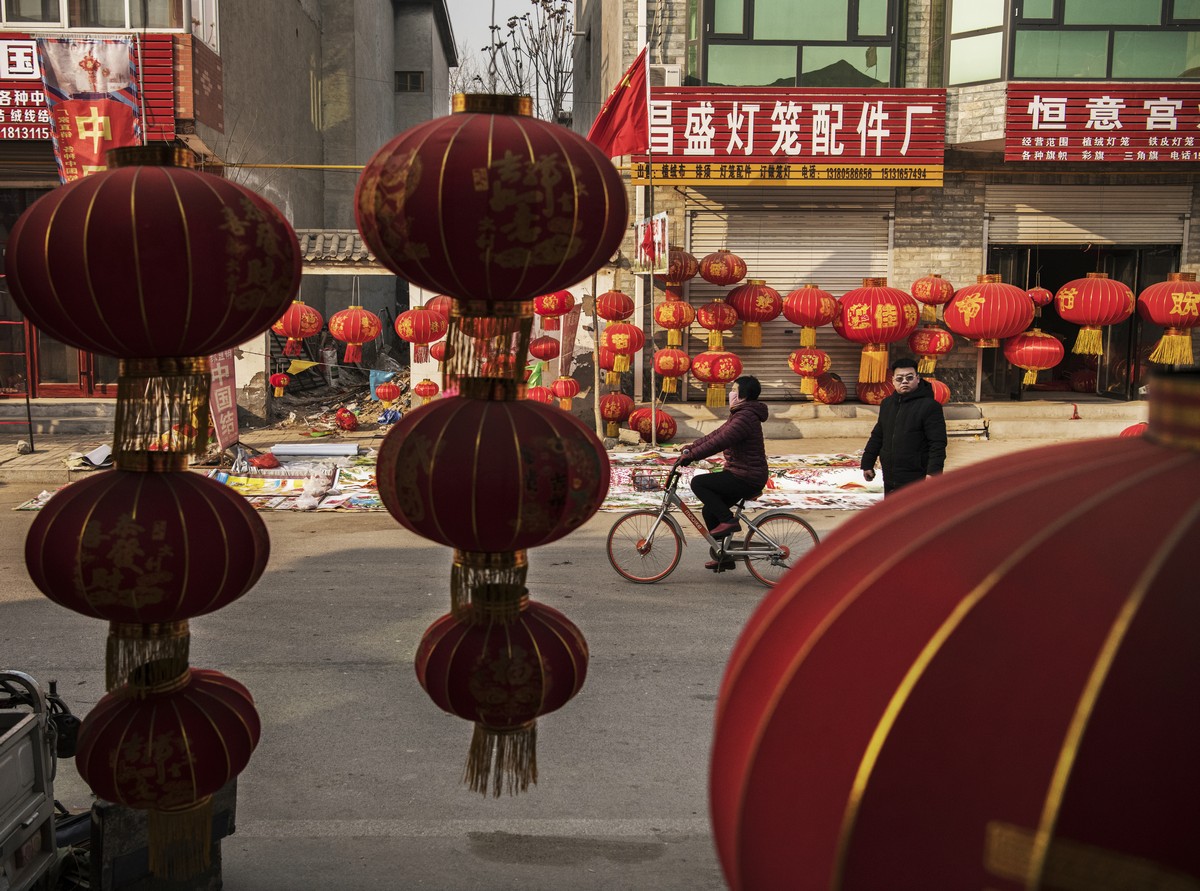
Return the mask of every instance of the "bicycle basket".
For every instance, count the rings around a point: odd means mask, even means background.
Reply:
[[[635,491],[662,491],[670,474],[670,468],[653,468],[633,471],[632,482]]]

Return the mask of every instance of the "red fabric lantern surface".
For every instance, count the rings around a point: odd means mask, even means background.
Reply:
[[[595,300],[596,314],[607,321],[622,321],[631,317],[635,308],[632,298],[627,294],[618,290],[610,290],[599,295]]]
[[[544,361],[550,361],[560,356],[561,346],[558,340],[552,336],[544,335],[532,339],[529,345],[529,354],[537,359]]]
[[[7,285],[24,316],[44,333],[79,349],[122,358],[204,357],[241,344],[268,329],[287,310],[300,285],[301,261],[296,235],[280,211],[257,194],[226,179],[182,167],[126,166],[96,173],[54,189],[30,206],[11,229],[6,250]],[[141,147],[119,151],[134,159],[161,151]]]
[[[1038,372],[1055,367],[1061,362],[1064,356],[1064,347],[1058,339],[1035,327],[1005,341],[1003,349],[1005,357],[1012,364],[1025,370],[1022,386],[1030,386],[1036,383]]]
[[[743,346],[750,348],[762,347],[762,324],[778,317],[782,310],[782,299],[777,290],[767,285],[763,279],[749,279],[747,283],[731,291],[727,298],[729,304],[733,307],[743,324],[742,341]]]
[[[495,794],[524,791],[537,781],[537,765],[533,754],[536,743],[535,720],[562,707],[580,691],[586,679],[589,648],[580,630],[557,610],[525,598],[516,617],[491,617],[486,607],[475,606],[467,617],[443,616],[432,624],[422,637],[414,662],[418,681],[438,708],[476,724],[466,778],[473,791]],[[493,770],[490,765],[520,762],[520,769]]]
[[[977,283],[961,288],[944,309],[943,316],[946,325],[951,331],[972,341],[977,348],[999,347],[999,339],[1012,337],[1028,328],[1034,317],[1034,305],[1024,290],[1013,285],[1004,284],[998,275],[979,275]]]
[[[614,370],[614,367],[617,355],[613,350],[601,344],[597,346],[597,361],[600,369],[605,372],[605,383],[609,386],[619,386],[621,378],[619,373]]]
[[[454,299],[447,295],[441,294],[433,297],[425,302],[424,308],[435,312],[442,316],[446,319],[448,324],[454,305]]]
[[[791,353],[788,360],[790,369],[796,374],[801,376],[801,394],[812,395],[816,389],[816,378],[830,371],[832,363],[830,356],[824,351],[813,348],[802,348]]]
[[[792,291],[782,301],[782,312],[787,320],[801,327],[800,338],[800,348],[816,347],[816,328],[831,323],[840,311],[837,299],[814,284],[810,283]]]
[[[448,319],[436,310],[423,307],[410,309],[400,314],[395,320],[394,327],[396,334],[403,340],[413,345],[413,362],[426,362],[429,358],[429,344],[445,336],[448,329]]]
[[[579,135],[566,128],[530,117],[530,97],[469,95],[455,97],[455,113],[409,128],[386,144],[369,160],[358,182],[355,198],[358,228],[370,249],[392,272],[428,290],[477,301],[524,301],[578,283],[609,260],[618,248],[627,226],[627,206],[622,179],[608,158]]]
[[[860,402],[872,405],[879,405],[887,397],[894,393],[894,387],[889,379],[881,382],[865,382],[859,381],[856,385],[856,393]]]
[[[609,490],[609,466],[605,450],[595,435],[572,416],[555,407],[528,400],[506,402],[470,399],[457,396],[443,398],[417,412],[410,412],[388,432],[378,454],[377,479],[383,504],[404,527],[426,538],[463,551],[506,552],[538,546],[562,538],[593,515]]]
[[[645,335],[637,326],[624,322],[616,322],[605,325],[601,339],[602,346],[613,351],[615,355],[612,369],[619,374],[629,370],[632,366],[632,357],[645,346]]]
[[[686,250],[673,246],[669,250],[668,270],[664,277],[664,281],[668,288],[677,287],[695,277],[699,271],[699,264],[695,256]]]
[[[297,298],[288,307],[280,318],[271,326],[271,330],[278,335],[287,338],[283,351],[284,356],[296,356],[302,353],[302,339],[316,335],[322,328],[324,324],[323,316],[314,308],[306,304]]]
[[[710,768],[710,800],[714,840],[731,889],[808,889],[979,888],[1005,890],[1102,886],[1106,877],[1132,874],[1134,886],[1155,887],[1200,876],[1194,819],[1200,776],[1194,745],[1200,729],[1200,600],[1195,595],[1195,557],[1200,539],[1200,376],[1157,376],[1150,386],[1150,428],[1145,437],[1112,437],[1025,450],[914,484],[840,526],[763,598],[733,649],[720,690]],[[1097,546],[1097,529],[1122,528],[1121,547]]]
[[[358,429],[359,424],[357,415],[352,411],[345,407],[339,407],[335,413],[335,423],[338,428],[350,432]]]
[[[525,398],[544,404],[554,404],[554,394],[550,387],[537,386],[526,388],[525,394]]]
[[[540,295],[534,298],[534,311],[541,317],[543,330],[550,331],[560,329],[560,318],[574,308],[575,298],[569,290],[558,290],[548,294]]]
[[[862,286],[843,295],[839,302],[839,312],[832,322],[835,331],[850,342],[864,344],[858,380],[867,383],[881,382],[887,379],[887,344],[904,339],[916,328],[919,316],[918,304],[909,294],[899,289],[887,286],[887,278],[864,278]]]
[[[442,340],[434,343],[430,345],[430,357],[439,363],[444,362],[447,352],[448,345],[446,341]]]
[[[290,382],[291,378],[288,374],[282,372],[278,372],[271,375],[268,380],[270,385],[274,388],[273,394],[276,398],[283,397],[285,389]]]
[[[1168,274],[1167,281],[1150,285],[1138,296],[1137,307],[1140,317],[1166,329],[1149,357],[1150,361],[1159,364],[1190,365],[1194,363],[1191,329],[1200,326],[1200,287],[1196,283],[1196,273],[1174,272]]]
[[[652,412],[649,405],[636,408],[630,415],[628,422],[629,428],[638,433],[641,441],[649,443],[654,442],[664,443],[670,441],[677,434],[677,425],[675,419],[660,406]]]
[[[344,361],[348,363],[361,362],[362,356],[361,345],[377,338],[382,330],[382,324],[378,316],[358,305],[353,305],[334,314],[329,319],[328,327],[331,335],[336,339],[347,344]],[[436,318],[436,314],[430,314]]]
[[[1038,310],[1054,301],[1054,293],[1043,287],[1037,286],[1026,291],[1027,297],[1028,295]]]
[[[580,384],[573,378],[565,375],[557,378],[551,385],[551,390],[554,396],[559,399],[559,407],[568,411],[572,409],[572,400],[580,391]]]
[[[692,360],[691,373],[696,379],[707,384],[706,405],[711,408],[723,407],[726,403],[726,386],[742,374],[743,367],[741,361],[735,354],[725,351],[706,351],[695,356]]]
[[[954,340],[950,333],[935,325],[923,324],[917,330],[910,334],[907,341],[910,349],[919,357],[917,371],[921,374],[930,374],[935,370],[938,359],[953,350]]]
[[[377,385],[374,392],[377,399],[386,405],[389,405],[400,397],[401,391],[398,385],[391,381],[387,381]]]
[[[830,373],[817,378],[815,391],[813,395],[814,401],[830,405],[844,402],[846,395],[846,387],[838,375]]]
[[[745,261],[737,255],[726,249],[722,248],[705,256],[699,263],[699,271],[702,278],[712,284],[724,287],[731,286],[742,280],[747,275],[747,267]]]
[[[948,403],[951,396],[951,392],[949,386],[939,380],[932,378],[925,378],[931,386],[933,390],[934,398],[939,404],[944,405]]]
[[[634,408],[634,402],[629,396],[618,392],[611,392],[603,396],[600,400],[600,408],[601,416],[606,422],[606,437],[615,438],[619,432],[619,425],[629,417]]]
[[[670,347],[654,352],[654,370],[663,379],[661,391],[666,394],[676,393],[678,389],[678,379],[688,372],[691,365],[691,360],[684,351]]]
[[[708,340],[708,350],[723,350],[723,331],[731,330],[736,325],[738,318],[737,311],[722,298],[716,298],[696,310],[696,322],[709,331]]]
[[[439,385],[435,382],[427,378],[425,378],[413,386],[413,393],[422,400],[421,404],[426,405],[430,403],[434,397],[436,397],[440,391]]]
[[[1145,435],[1149,427],[1148,422],[1138,422],[1123,429],[1118,436],[1123,437],[1136,437]]]
[[[1075,353],[1099,356],[1103,354],[1101,327],[1120,323],[1132,315],[1136,302],[1133,292],[1123,283],[1109,278],[1106,273],[1087,273],[1085,278],[1069,281],[1056,291],[1055,300],[1056,310],[1062,319],[1082,327],[1071,351]]]
[[[937,307],[943,306],[951,300],[955,292],[953,285],[939,274],[932,274],[918,279],[911,284],[910,291],[911,295],[925,307],[922,312],[923,320],[930,323],[936,321],[937,313]]]
[[[656,324],[668,331],[667,340],[667,347],[678,347],[682,345],[682,331],[690,326],[696,318],[696,312],[690,304],[681,300],[667,300],[655,306],[654,317]]]

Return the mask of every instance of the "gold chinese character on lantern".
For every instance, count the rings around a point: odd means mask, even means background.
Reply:
[[[866,304],[855,304],[849,307],[847,325],[850,329],[859,330],[870,327],[870,307]]]
[[[981,311],[986,301],[982,294],[970,294],[959,301],[957,305],[960,310],[965,321],[969,322],[975,319]]]
[[[1172,294],[1172,307],[1170,311],[1170,315],[1187,316],[1195,316],[1200,315],[1200,293],[1187,291],[1189,292]]]
[[[876,317],[875,322],[877,328],[888,328],[897,327],[899,319],[898,307],[891,305],[881,305],[876,307]]]
[[[1074,309],[1075,299],[1078,295],[1078,290],[1073,288],[1063,290],[1058,293],[1057,298],[1063,309],[1070,310]]]

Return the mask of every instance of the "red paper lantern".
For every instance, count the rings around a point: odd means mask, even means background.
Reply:
[[[706,405],[711,408],[723,407],[726,403],[726,386],[742,374],[743,367],[741,361],[735,354],[725,351],[707,351],[693,357],[691,370],[693,377],[702,382],[708,384],[706,396]]]
[[[977,283],[961,288],[944,309],[943,316],[946,325],[951,331],[972,341],[977,348],[998,347],[1000,339],[1012,337],[1028,328],[1034,318],[1034,304],[1023,289],[1003,283],[999,275],[979,275]]]
[[[629,318],[633,315],[635,307],[633,300],[630,296],[618,290],[610,290],[598,296],[595,303],[596,313],[599,317],[608,321],[622,321]]]
[[[649,443],[654,442],[664,443],[670,441],[677,434],[677,424],[673,417],[666,412],[660,405],[652,412],[650,406],[642,406],[631,413],[628,420],[629,428],[638,433],[641,441]]]
[[[554,404],[554,394],[551,388],[542,386],[534,386],[526,389],[525,394],[525,398],[544,404]]]
[[[816,347],[816,328],[831,323],[838,314],[839,306],[837,299],[811,282],[791,292],[783,299],[782,312],[787,320],[801,327],[800,338],[800,347],[805,348]]]
[[[616,322],[605,325],[601,340],[602,346],[613,351],[615,355],[613,370],[619,374],[630,370],[632,357],[645,345],[645,337],[641,329],[634,325],[623,322]]]
[[[571,311],[575,304],[575,298],[569,290],[559,290],[546,294],[540,295],[534,298],[534,311],[541,317],[543,330],[550,331],[560,329],[560,317]]]
[[[723,287],[727,287],[740,281],[746,276],[747,268],[745,261],[737,255],[724,248],[707,255],[699,262],[699,271],[702,278],[711,283]]]
[[[276,398],[283,397],[285,389],[290,382],[291,378],[288,374],[282,372],[278,372],[271,375],[268,380],[270,385],[274,388],[273,394]]]
[[[606,422],[606,437],[615,438],[619,432],[619,424],[628,418],[634,407],[633,400],[627,395],[617,392],[611,392],[603,396],[600,400],[600,408],[601,416]]]
[[[683,249],[673,246],[669,250],[668,269],[664,279],[668,289],[677,287],[695,277],[699,270],[699,264],[694,255]]]
[[[1096,439],[1022,451],[910,486],[843,524],[769,592],[751,617],[732,652],[720,690],[710,768],[710,808],[718,856],[731,889],[825,889],[1098,887],[1119,874],[1146,888],[1200,875],[1193,820],[1200,777],[1194,742],[1200,732],[1200,601],[1194,596],[1200,486],[1200,375],[1157,376],[1150,387],[1150,429],[1145,437]],[[1097,530],[1121,528],[1121,547],[1098,546]]]
[[[722,298],[716,298],[696,310],[696,322],[709,331],[708,340],[708,349],[719,351],[723,349],[723,331],[732,330],[738,319],[737,311]]]
[[[1037,328],[1033,328],[1005,341],[1003,349],[1005,357],[1012,364],[1025,370],[1022,386],[1031,386],[1037,382],[1038,371],[1052,368],[1060,363],[1064,355],[1064,348],[1059,340]]]
[[[816,387],[813,395],[814,401],[829,405],[842,403],[846,396],[846,387],[838,375],[832,373],[819,376],[816,381]]]
[[[49,192],[29,207],[11,228],[6,251],[7,285],[24,316],[45,334],[78,349],[129,359],[206,356],[239,345],[268,329],[288,308],[300,284],[301,262],[296,234],[280,212],[257,194],[227,179],[181,167],[140,165],[147,157],[162,158],[161,148],[138,147],[110,152],[111,161],[135,163],[89,175]],[[183,152],[167,154],[176,161],[187,157]]]
[[[1137,305],[1139,314],[1142,318],[1166,329],[1149,357],[1150,361],[1160,364],[1189,365],[1194,363],[1191,329],[1200,326],[1200,287],[1196,283],[1196,273],[1174,272],[1168,274],[1167,281],[1150,285],[1139,295]]]
[[[859,381],[856,385],[856,393],[860,402],[872,405],[880,405],[883,400],[894,393],[894,387],[889,379],[881,382],[867,382]]]
[[[442,340],[430,345],[429,349],[431,358],[440,363],[444,362],[447,352],[448,345],[446,341]]]
[[[918,279],[911,284],[910,291],[911,295],[924,306],[922,313],[924,321],[931,323],[936,322],[937,312],[937,307],[943,306],[951,300],[955,293],[954,286],[939,274],[932,274]]]
[[[407,310],[397,317],[394,324],[394,330],[401,339],[413,345],[413,362],[425,362],[429,360],[429,344],[445,336],[449,324],[446,316],[433,309],[422,307]]]
[[[1106,273],[1094,272],[1087,274],[1085,278],[1069,281],[1058,290],[1055,296],[1055,306],[1062,320],[1082,326],[1072,350],[1076,353],[1099,356],[1103,354],[1101,327],[1120,323],[1132,315],[1136,303],[1134,295],[1130,288],[1121,282],[1110,279]]]
[[[427,405],[437,396],[440,391],[439,385],[426,377],[413,386],[413,393],[421,399],[421,405]]]
[[[357,415],[352,411],[345,407],[339,407],[335,413],[335,423],[338,428],[345,431],[350,432],[358,429],[359,424]]]
[[[1138,422],[1123,429],[1118,436],[1123,437],[1136,437],[1145,435],[1149,427],[1148,422]]]
[[[376,339],[382,331],[382,324],[378,316],[358,305],[353,305],[332,315],[329,320],[328,327],[331,335],[336,339],[347,344],[344,361],[348,363],[355,363],[361,361],[362,357],[361,345]],[[436,314],[429,314],[436,318]]]
[[[572,409],[572,400],[580,391],[580,385],[574,378],[564,375],[556,379],[551,385],[551,390],[554,396],[559,399],[559,407],[568,411]]]
[[[860,365],[859,380],[866,383],[882,382],[887,378],[887,344],[904,339],[916,328],[919,314],[918,304],[909,294],[896,288],[888,287],[886,278],[864,278],[862,287],[846,293],[839,301],[839,312],[833,321],[834,330],[848,341],[864,344]]]
[[[618,355],[611,349],[606,347],[602,344],[597,344],[597,362],[600,369],[605,372],[605,383],[609,386],[620,386],[621,375],[613,369]]]
[[[813,348],[802,348],[791,353],[788,360],[790,369],[796,374],[801,376],[801,394],[810,395],[816,391],[816,379],[820,376],[826,374],[831,368],[831,359],[827,352]]]
[[[454,298],[444,294],[434,296],[425,302],[424,308],[437,313],[447,320],[448,323],[454,307]]]
[[[923,324],[917,330],[910,334],[907,341],[910,349],[919,357],[917,372],[921,374],[930,374],[935,370],[938,359],[951,351],[954,345],[953,336],[948,332],[934,325]]]
[[[376,386],[374,392],[377,399],[387,407],[401,396],[401,391],[398,385],[391,381],[386,381]]]
[[[280,318],[271,326],[271,330],[278,335],[287,338],[283,351],[284,356],[296,356],[302,353],[302,339],[316,335],[322,328],[324,324],[323,316],[314,308],[306,304],[297,298],[288,307]]]
[[[678,379],[688,372],[691,365],[691,360],[684,351],[670,347],[654,352],[654,368],[656,373],[663,378],[662,389],[663,394],[677,393],[678,389]]]
[[[654,311],[654,319],[657,324],[668,331],[667,342],[667,347],[678,347],[682,345],[682,331],[690,326],[696,318],[696,312],[690,304],[680,300],[668,300],[658,304]]]
[[[950,388],[942,381],[932,378],[924,378],[932,387],[934,398],[939,404],[944,405],[949,402],[951,395]]]
[[[453,97],[455,113],[408,129],[383,146],[366,165],[356,189],[356,218],[365,242],[384,265],[403,278],[426,289],[473,301],[524,301],[578,283],[609,260],[619,246],[627,225],[627,207],[622,179],[607,157],[571,129],[532,118],[530,97],[463,95]]]
[[[742,345],[749,348],[762,347],[762,324],[778,317],[782,310],[782,299],[777,291],[767,285],[763,279],[749,279],[747,283],[731,291],[727,299],[743,323]]]
[[[1038,309],[1051,303],[1054,299],[1054,293],[1043,287],[1037,286],[1027,290],[1026,293]]]
[[[434,703],[444,711],[475,723],[466,779],[472,790],[497,796],[506,788],[509,793],[524,791],[537,780],[535,719],[559,709],[578,693],[586,679],[589,649],[579,629],[557,610],[523,597],[514,615],[486,604],[475,605],[467,616],[446,615],[434,622],[423,635],[415,657],[416,678]],[[495,769],[493,765],[517,764],[510,770]]]
[[[529,345],[529,354],[538,359],[544,361],[550,361],[560,356],[561,346],[558,340],[552,336],[544,335],[533,339]]]

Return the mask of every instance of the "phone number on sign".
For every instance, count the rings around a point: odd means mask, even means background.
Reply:
[[[51,139],[50,127],[10,126],[0,126],[0,139]]]

